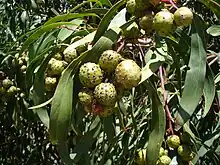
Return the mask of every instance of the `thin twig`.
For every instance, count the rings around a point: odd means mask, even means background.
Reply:
[[[165,107],[167,117],[169,118],[167,118],[169,125],[169,131],[171,131],[171,134],[174,134],[172,125],[173,119],[169,110],[169,108],[167,102],[167,93],[165,89],[164,83],[163,72],[163,68],[161,65],[159,68],[160,79],[161,81],[161,86],[163,90],[164,107]]]
[[[214,58],[209,64],[209,66],[210,66],[218,60],[218,57]]]
[[[120,52],[124,46],[125,44],[123,40],[121,44],[118,48],[117,51],[118,52]]]

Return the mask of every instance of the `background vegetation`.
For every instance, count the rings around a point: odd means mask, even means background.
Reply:
[[[0,164],[7,164],[135,164],[137,152],[147,148],[148,165],[157,162],[160,146],[167,147],[165,143],[167,136],[173,133],[186,137],[186,141],[191,145],[196,156],[191,163],[198,164],[207,164],[220,165],[220,137],[219,103],[220,81],[219,66],[220,28],[219,24],[220,12],[220,2],[216,0],[179,0],[176,5],[189,7],[195,13],[194,22],[191,26],[184,28],[178,28],[172,36],[158,37],[155,33],[149,36],[143,35],[136,41],[124,39],[121,32],[133,22],[138,20],[130,18],[125,9],[125,1],[92,0],[86,1],[59,0],[55,1],[47,0],[30,0],[26,1],[12,0],[2,0],[0,4],[0,54],[1,68],[0,77],[1,83],[7,76],[17,89],[13,96],[6,96],[1,92],[0,111]],[[106,118],[86,114],[78,100],[78,93],[80,85],[78,78],[78,69],[81,64],[90,61],[97,61],[102,52],[108,49],[119,50],[122,55],[133,59],[142,67],[142,83],[136,88],[126,92],[123,98],[118,101],[115,114]],[[88,43],[91,48],[82,53],[74,61],[69,64],[59,79],[55,92],[46,92],[44,81],[49,60],[58,52],[62,54],[64,49],[72,43],[73,48]],[[173,164],[184,164],[172,149],[169,153]],[[168,115],[168,110],[176,120],[171,120]],[[82,38],[77,41],[70,40],[77,36]]]

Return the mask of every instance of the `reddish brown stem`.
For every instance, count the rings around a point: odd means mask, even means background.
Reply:
[[[172,1],[174,0],[161,0],[161,2],[168,3],[170,3],[174,8],[178,9],[178,8],[174,2]]]
[[[118,47],[117,52],[120,52],[124,46],[124,45],[125,44],[123,40],[121,44],[120,42],[121,45]]]
[[[161,87],[163,90],[163,95],[164,105],[166,113],[169,126],[169,129],[168,130],[172,133],[170,134],[174,134],[172,125],[173,119],[169,110],[169,108],[167,102],[167,93],[165,89],[163,74],[163,68],[161,65],[159,68],[160,79],[161,81]]]

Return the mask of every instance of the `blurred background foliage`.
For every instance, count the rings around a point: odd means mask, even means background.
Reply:
[[[78,34],[83,37],[99,28],[98,26],[104,15],[117,1],[91,1],[89,2],[77,0],[2,0],[0,4],[0,51],[1,71],[0,76],[1,80],[6,77],[13,81],[14,85],[22,91],[17,93],[16,97],[7,100],[7,104],[1,100],[0,105],[0,164],[62,164],[61,158],[68,163],[69,159],[65,157],[66,153],[59,155],[60,151],[67,151],[53,144],[50,141],[47,128],[48,121],[44,117],[46,111],[33,111],[27,108],[44,102],[51,98],[51,95],[41,100],[35,100],[41,96],[34,92],[39,91],[40,88],[36,87],[33,93],[30,92],[34,83],[33,79],[38,83],[33,77],[37,73],[31,72],[29,84],[24,83],[27,77],[21,69],[24,63],[27,67],[28,59],[25,63],[26,53],[26,49],[24,52],[21,66],[14,63],[19,53],[27,40],[37,29],[42,27],[49,19],[59,15],[65,14],[74,9],[74,13],[92,13],[99,16],[87,16],[80,18],[76,21],[77,26],[75,31],[70,33],[62,33],[67,36],[60,35],[61,28],[53,29],[33,38],[34,42],[28,45],[29,61],[32,53],[33,57],[42,54],[55,54],[64,45],[70,43],[71,37]],[[135,109],[135,113],[132,117],[128,115],[123,111],[131,104],[130,99],[135,95],[130,95],[123,100],[119,119],[114,121],[114,124],[108,124],[114,120],[110,118],[101,120],[91,116],[81,117],[86,114],[80,112],[76,112],[77,119],[75,124],[80,128],[76,131],[73,128],[68,134],[68,150],[70,153],[80,152],[80,147],[85,148],[92,148],[89,153],[80,153],[78,157],[73,154],[69,156],[74,157],[75,162],[81,162],[81,164],[88,164],[92,162],[103,164],[111,164],[113,159],[120,164],[130,164],[134,163],[134,156],[138,148],[144,148],[149,137],[150,119],[150,115],[151,111],[149,97],[144,91],[149,90],[149,83],[135,89],[140,95],[136,95],[132,101],[135,106],[128,109],[129,115]],[[206,35],[207,49],[207,62],[211,63],[210,69],[213,73],[216,91],[214,100],[207,115],[200,117],[204,109],[205,98],[202,98],[190,119],[186,133],[192,133],[195,146],[200,154],[197,164],[216,164],[220,163],[220,142],[219,138],[220,126],[219,117],[220,79],[219,71],[220,65],[219,55],[220,40],[218,32],[211,26],[219,25],[220,5],[218,1],[210,0],[208,4],[206,0],[180,0],[179,3],[189,7],[196,13],[201,16],[205,23],[205,29],[210,28]],[[174,113],[178,107],[178,98],[175,93],[176,87],[176,79],[172,79],[176,74],[174,66],[166,67],[169,79],[166,88],[173,94],[173,98],[169,100],[169,105]],[[89,134],[85,145],[80,141],[85,129],[87,130]],[[150,80],[155,83],[157,90],[161,90],[158,86],[158,76],[152,76]],[[184,64],[182,69],[183,77],[186,75],[185,62],[189,60],[188,56],[181,62]],[[186,39],[190,40],[188,28],[181,35],[186,34]],[[136,121],[136,126],[132,126],[133,116]],[[93,135],[99,137],[98,140],[90,139]],[[110,128],[107,137],[105,135],[106,128]],[[50,105],[47,105],[46,112],[50,112]],[[169,59],[166,59],[165,67],[169,65]],[[130,127],[135,127],[137,130],[132,130],[130,135]],[[40,43],[44,46],[36,48],[35,46]],[[81,134],[80,136],[75,136],[77,131]],[[64,25],[64,29],[68,29],[68,25]],[[90,10],[99,8],[104,10]],[[118,135],[112,138],[112,134]],[[122,125],[125,130],[121,131]],[[77,5],[84,3],[81,7]],[[114,126],[115,131],[111,132]],[[82,111],[82,106],[78,108]],[[81,144],[76,145],[76,141]],[[105,131],[100,133],[103,128]],[[187,49],[182,51],[186,53]],[[127,50],[124,49],[125,55]],[[162,97],[162,93],[158,96]]]

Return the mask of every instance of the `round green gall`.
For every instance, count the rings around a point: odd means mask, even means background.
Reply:
[[[182,159],[182,160],[187,161],[189,161],[193,159],[195,155],[194,154],[191,148],[192,147],[190,147],[187,145],[181,145],[179,146],[177,152],[178,150],[178,153]]]
[[[9,87],[9,89],[7,91],[7,95],[10,96],[15,96],[15,95],[17,92],[17,88],[14,86],[13,86]]]
[[[61,74],[65,68],[65,63],[64,65],[63,61],[58,61],[60,60],[53,59],[53,60],[49,66],[48,69],[48,74],[53,76],[57,76],[61,75]]]
[[[3,80],[2,83],[3,87],[6,89],[7,89],[13,85],[13,82],[7,78]]]
[[[115,69],[120,61],[121,61],[122,57],[120,54],[115,51],[111,50],[107,50],[103,52],[99,59],[99,64],[102,70],[103,70],[108,73],[110,73],[114,72]]]
[[[171,158],[169,156],[165,155],[164,155],[160,157],[158,163],[158,165],[170,165],[171,161]]]
[[[93,88],[97,85],[101,83],[103,78],[103,73],[99,65],[96,64],[91,62],[90,62],[83,64],[80,68],[79,73],[79,77],[80,81],[84,86],[89,88]]]
[[[169,152],[166,148],[164,151],[164,155],[167,155],[167,157]]]
[[[73,49],[69,49],[69,51],[66,51],[64,54],[64,59],[67,63],[71,63],[73,60],[77,58],[78,54],[77,55],[77,51],[74,47]]]
[[[102,83],[98,85],[97,85],[94,90],[94,96],[98,102],[102,105],[109,106],[111,105],[114,106],[116,102],[117,98],[117,93],[114,85],[110,83]]]
[[[23,71],[23,73],[26,72],[27,68],[27,66],[26,65],[22,65],[20,69],[22,73]]]
[[[45,90],[49,92],[54,91],[57,85],[57,79],[52,77],[46,77],[45,80]]]
[[[167,10],[165,9],[163,9],[163,10],[159,12],[154,16],[153,23],[153,27],[158,34],[162,36],[166,36],[170,34],[174,31],[174,15]]]
[[[180,139],[179,136],[175,135],[172,135],[167,138],[167,143],[169,147],[174,149],[179,147],[180,143]]]
[[[152,32],[153,28],[153,19],[154,17],[153,12],[148,12],[146,15],[140,18],[139,19],[139,25],[141,29],[145,30],[146,33],[148,33]]]
[[[86,105],[91,105],[93,100],[93,91],[85,88],[86,89],[84,89],[78,93],[79,100],[83,105],[88,106]]]
[[[136,8],[136,0],[128,0],[126,4],[126,8],[129,14],[130,13],[132,15],[134,15]]]
[[[62,55],[60,53],[56,53],[54,56],[54,59],[58,60],[62,60]]]
[[[138,85],[141,80],[141,68],[134,62],[136,61],[130,60],[125,60],[118,64],[118,66],[116,68],[115,73],[115,77],[116,83],[120,86],[125,89],[132,89],[134,87],[138,86]]]
[[[185,7],[181,7],[175,11],[174,15],[174,19],[177,26],[188,26],[192,24],[193,17],[193,13],[192,12],[189,8]]]
[[[162,146],[159,151],[159,156],[163,156],[164,154],[164,148]]]

